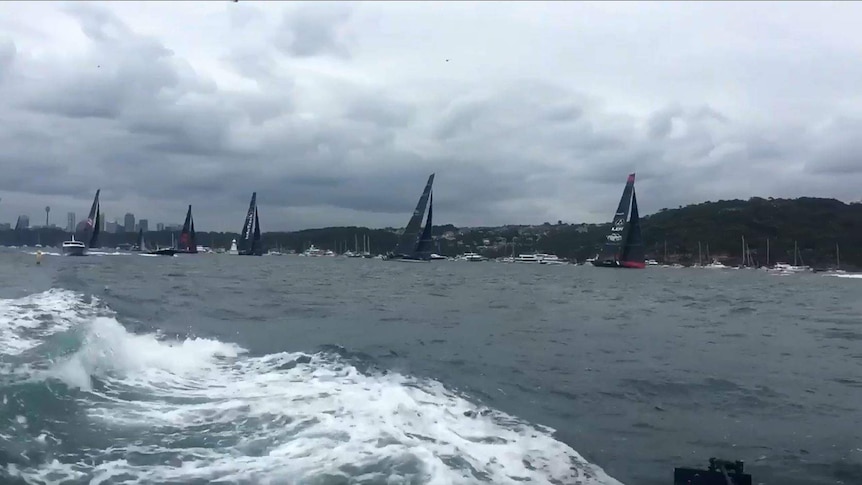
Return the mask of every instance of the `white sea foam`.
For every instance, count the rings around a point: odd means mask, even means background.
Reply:
[[[35,469],[16,469],[9,472],[33,481],[90,478],[90,483],[173,483],[195,480],[237,483],[309,483],[350,476],[357,483],[423,483],[427,484],[512,483],[619,484],[568,446],[552,438],[552,430],[529,425],[499,411],[475,414],[476,406],[436,381],[383,372],[363,373],[339,356],[324,354],[281,353],[251,358],[239,346],[210,339],[164,340],[153,334],[133,335],[112,317],[93,318],[80,349],[44,374],[85,390],[90,397],[85,409],[94,427],[134,438],[119,441],[96,467],[53,461]],[[143,461],[132,456],[176,456],[172,459]],[[97,378],[104,384],[93,389],[91,378]]]
[[[117,251],[109,252],[94,250],[87,250],[87,254],[91,256],[129,256],[134,255],[134,253]]]
[[[62,254],[58,252],[44,251],[40,251],[43,256],[61,256]],[[25,253],[32,255],[36,255],[38,253],[35,251],[29,251]]]
[[[97,314],[96,298],[90,303],[84,302],[79,295],[67,290],[52,289],[44,292],[17,299],[0,299],[0,354],[17,355],[38,345],[43,337],[66,330],[73,325],[88,322]]]

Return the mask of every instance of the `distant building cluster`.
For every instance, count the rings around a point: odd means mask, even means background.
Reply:
[[[130,213],[126,213],[123,219],[123,224],[120,224],[118,220],[114,218],[113,222],[109,222],[104,214],[100,220],[100,231],[108,233],[138,232],[140,229],[147,233],[150,229],[148,219],[141,219],[136,222],[135,214]],[[56,224],[51,224],[48,215],[49,211],[46,211],[46,226],[30,226],[30,217],[27,215],[19,215],[14,226],[9,223],[0,223],[0,230],[19,230],[36,229],[44,227],[51,228],[57,228]],[[66,224],[61,228],[68,232],[74,232],[77,228],[79,222],[75,212],[67,212]],[[173,230],[181,230],[182,224],[174,224],[156,223],[156,231]]]

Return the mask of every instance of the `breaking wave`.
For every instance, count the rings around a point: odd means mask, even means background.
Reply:
[[[169,339],[157,334],[131,334],[105,305],[64,290],[53,290],[15,300],[0,300],[0,342],[4,349],[0,394],[4,402],[0,438],[0,479],[39,483],[315,483],[382,483],[441,484],[484,483],[619,484],[568,446],[553,438],[551,429],[532,425],[497,410],[482,409],[434,380],[375,370],[360,371],[352,361],[336,352],[278,353],[254,357],[238,345],[205,338]]]

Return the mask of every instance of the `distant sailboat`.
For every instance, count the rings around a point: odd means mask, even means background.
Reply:
[[[174,247],[167,248],[157,248],[150,250],[146,242],[143,230],[141,227],[139,231],[136,244],[132,249],[132,251],[143,252],[149,255],[154,255],[173,256],[177,251]]]
[[[192,213],[192,207],[190,204],[188,207],[187,213],[179,240],[178,252],[188,254],[197,254],[197,248],[194,224]]]
[[[141,252],[146,251],[146,244],[144,239],[143,228],[139,228],[137,239],[135,244],[130,250],[134,252]]]
[[[70,240],[62,243],[62,249],[64,254],[70,256],[83,256],[87,255],[88,249],[98,247],[98,240],[100,232],[100,224],[101,220],[99,199],[100,189],[96,192],[87,220],[80,223],[76,229]]]
[[[412,216],[400,238],[395,250],[388,255],[386,259],[391,260],[410,262],[429,262],[432,249],[432,237],[431,233],[432,227],[433,198],[431,192],[435,174],[432,173],[429,177]],[[428,216],[424,230],[420,231],[426,207],[428,207]]]
[[[258,208],[256,202],[256,191],[252,196],[247,214],[244,223],[239,242],[237,255],[254,255],[261,256],[263,253],[259,221]]]
[[[171,247],[165,248],[161,248],[157,246],[155,249],[149,250],[146,248],[146,244],[143,240],[143,234],[141,234],[141,245],[142,251],[146,251],[147,254],[152,255],[171,256],[175,255],[178,251],[173,244],[173,234],[171,234],[172,240]]]
[[[599,267],[634,268],[646,268],[643,245],[639,221],[639,214],[634,186],[635,174],[631,173],[628,177],[624,191],[613,219],[610,232],[606,237],[606,241],[603,250],[592,264]]]

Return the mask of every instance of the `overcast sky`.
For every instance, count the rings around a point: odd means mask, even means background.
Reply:
[[[239,230],[251,192],[257,190],[263,230],[292,230],[333,225],[404,226],[430,172],[435,172],[435,223],[461,226],[553,222],[602,222],[610,220],[629,172],[636,172],[641,214],[692,203],[729,198],[819,196],[851,201],[862,199],[862,51],[862,5],[855,3],[668,3],[480,2],[282,3],[240,2],[3,3],[0,23],[0,222],[12,222],[19,213],[43,222],[45,205],[52,206],[52,221],[63,226],[68,210],[84,216],[96,188],[102,188],[102,207],[110,221],[128,212],[155,222],[181,223],[188,203],[192,203],[198,230]]]

